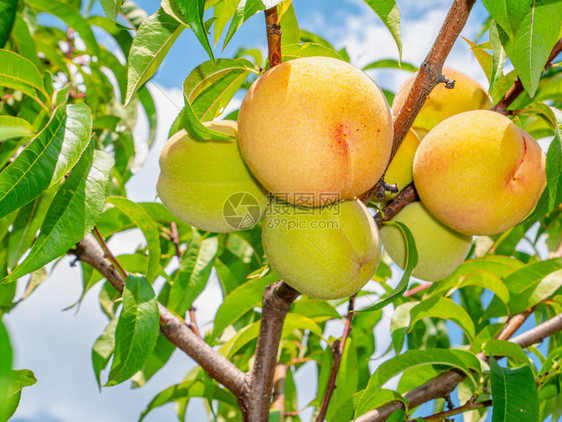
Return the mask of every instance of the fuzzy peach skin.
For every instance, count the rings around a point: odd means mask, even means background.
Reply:
[[[524,219],[535,206],[545,186],[545,156],[536,141],[528,134],[519,128],[506,117],[498,113],[480,110],[462,113],[446,119],[429,132],[420,145],[414,158],[413,175],[415,185],[422,202],[435,217],[446,225],[462,233],[476,235],[490,235],[502,232],[514,226]]]
[[[477,81],[465,74],[452,68],[444,67],[442,73],[450,79],[455,81],[455,85],[453,89],[446,88],[444,83],[440,83],[433,89],[416,118],[412,127],[418,134],[422,138],[434,127],[440,122],[449,117],[462,112],[481,109],[490,110],[493,104],[490,97],[485,88],[480,85]],[[403,105],[417,75],[417,73],[409,78],[401,87],[394,98],[392,106],[393,114],[396,116]]]
[[[264,219],[262,238],[265,254],[272,269],[289,285],[304,294],[322,299],[335,299],[347,297],[357,292],[370,280],[378,265],[381,249],[378,230],[367,208],[358,199],[340,202],[326,207],[312,209],[298,207],[279,201],[271,204]]]
[[[265,191],[254,178],[242,160],[236,140],[227,140],[197,141],[189,137],[185,130],[181,130],[170,138],[161,151],[160,160],[161,171],[157,183],[157,192],[163,203],[172,213],[189,224],[200,229],[213,232],[231,232],[236,231],[235,221],[225,219],[224,212],[225,203],[233,194],[246,193],[254,197],[259,210],[258,216],[263,215],[268,201]],[[203,123],[210,129],[235,136],[237,124],[231,121],[214,121]],[[248,220],[241,224],[241,228],[249,228]],[[247,210],[242,206],[238,210],[242,216]]]
[[[420,139],[414,130],[411,128],[406,135],[394,157],[388,167],[385,174],[385,182],[391,184],[396,184],[399,192],[413,181],[413,174],[412,169],[415,153],[420,143]],[[399,193],[394,193],[386,192],[386,199],[387,201],[397,196]]]
[[[462,234],[454,231],[436,220],[420,201],[409,204],[391,220],[404,223],[410,230],[414,239],[418,256],[418,263],[412,275],[420,279],[428,281],[439,281],[451,274],[465,259],[471,248],[472,236]],[[400,268],[404,269],[406,262],[406,243],[402,232],[398,227],[390,225],[384,225],[380,231],[385,251]]]
[[[371,188],[380,178],[388,162],[392,144],[393,133],[392,120],[389,106],[381,90],[366,74],[344,61],[323,57],[307,57],[284,62],[263,74],[250,88],[242,103],[239,113],[239,141],[242,155],[252,172],[265,188],[298,205],[315,206],[341,199],[354,198]]]

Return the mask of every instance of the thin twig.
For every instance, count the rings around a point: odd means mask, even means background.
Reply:
[[[331,345],[333,359],[332,368],[326,389],[316,421],[317,422],[323,422],[325,418],[331,398],[336,387],[337,376],[341,362],[342,357],[347,339],[351,330],[351,325],[353,317],[354,305],[356,295],[352,295],[349,300],[348,311],[346,317],[344,329],[341,340],[337,338]]]
[[[181,254],[179,240],[179,234],[178,230],[177,225],[175,222],[171,222],[170,225],[170,239],[174,245],[176,253],[175,254],[178,259],[181,260]]]
[[[519,77],[517,77],[513,84],[503,97],[498,102],[492,109],[492,110],[502,114],[507,115],[508,113],[507,109],[517,98],[520,94],[524,92],[524,88]],[[544,69],[545,71],[551,66],[553,61],[562,51],[562,39],[560,39],[554,46],[550,54]]]
[[[281,28],[278,22],[277,6],[272,7],[272,8],[265,10],[266,27],[270,68],[274,67],[282,62],[281,47]]]
[[[426,421],[442,421],[451,416],[478,409],[488,407],[492,405],[492,400],[487,400],[480,402],[474,403],[469,401],[464,405],[453,409],[441,412],[427,417],[419,418],[408,422],[413,422],[421,420]]]
[[[499,340],[507,340],[512,337],[514,333],[518,330],[528,317],[534,310],[534,306],[524,312],[513,316],[508,319],[506,325],[500,333],[497,338]]]
[[[200,338],[193,333],[181,319],[174,315],[159,303],[160,321],[161,325],[160,329],[163,335],[172,343],[191,357],[213,378],[230,390],[241,402],[247,390],[246,380],[243,372],[241,371],[225,357],[216,351]],[[74,255],[81,261],[90,265],[103,275],[118,291],[122,292],[125,285],[125,279],[106,256],[107,254],[92,235],[88,235],[76,245],[76,248],[68,252]]]
[[[104,238],[99,231],[99,229],[95,225],[93,232],[100,245],[104,251],[105,255],[108,259],[120,272],[121,276],[125,279],[128,277],[128,273],[121,265],[109,248]]]
[[[390,202],[381,210],[383,211],[378,213],[374,216],[376,223],[380,226],[386,221],[388,221],[395,217],[397,213],[401,211],[404,207],[415,200],[419,199],[416,191],[414,187],[413,183],[410,183]]]
[[[409,297],[415,295],[415,294],[428,289],[434,284],[430,282],[428,283],[421,284],[405,292],[403,296],[405,297]]]
[[[197,336],[202,338],[201,334],[196,321],[195,311],[196,311],[195,307],[192,306],[189,310],[190,322],[188,325],[189,327]]]

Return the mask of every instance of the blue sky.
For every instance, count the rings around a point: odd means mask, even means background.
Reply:
[[[49,279],[31,296],[5,318],[16,352],[16,367],[34,370],[39,382],[35,386],[25,389],[14,421],[68,422],[81,421],[127,422],[136,420],[152,397],[167,386],[180,382],[183,376],[195,364],[188,357],[176,351],[168,365],[141,389],[131,390],[128,383],[98,391],[91,366],[91,347],[108,322],[97,304],[98,287],[89,292],[78,313],[61,310],[75,302],[82,290],[80,269],[70,267],[70,259],[63,259],[53,271]],[[339,48],[346,46],[354,64],[361,66],[378,59],[398,57],[395,43],[376,15],[360,0],[293,0],[301,28],[317,33]],[[183,32],[149,85],[157,103],[160,124],[157,141],[148,156],[145,166],[132,179],[128,187],[129,196],[136,201],[151,201],[155,199],[155,183],[158,172],[157,158],[171,123],[182,105],[181,84],[189,72],[208,57],[189,30]],[[447,12],[451,0],[398,0],[402,15],[402,31],[404,47],[404,60],[419,65],[429,49]],[[224,53],[218,48],[214,51],[218,57],[228,57],[241,46],[256,47],[266,52],[266,43],[263,14],[258,14],[243,26]],[[485,84],[484,74],[464,41],[459,38],[447,62]],[[196,303],[199,321],[205,329],[209,329],[212,316],[221,301],[216,284],[211,283]],[[404,71],[377,71],[369,73],[381,87],[396,90],[410,74]],[[317,378],[312,366],[306,366],[297,373],[297,382],[301,381],[300,405],[304,406],[314,395],[316,386],[305,380]],[[132,252],[142,239],[138,232],[131,231],[113,240],[109,245],[116,254]],[[486,15],[480,1],[476,6],[462,34],[472,40]],[[166,406],[151,413],[146,421],[162,421],[175,420],[173,406]],[[186,420],[195,421],[206,420],[201,400],[194,399]],[[386,350],[389,321],[383,318],[376,331],[381,334],[377,349],[379,354]],[[143,0],[138,3],[151,14],[159,7],[159,1]],[[335,322],[332,328],[335,336],[341,332],[341,326]],[[142,121],[137,130],[141,134],[147,130]],[[93,12],[103,13],[98,4]],[[390,316],[392,311],[389,307],[385,313]],[[234,107],[241,100],[236,97]]]

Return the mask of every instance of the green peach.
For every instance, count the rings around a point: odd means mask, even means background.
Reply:
[[[165,206],[175,215],[189,224],[200,229],[213,232],[231,232],[248,228],[256,223],[263,214],[268,201],[266,192],[253,177],[241,157],[236,139],[226,140],[197,141],[191,138],[184,129],[170,138],[163,148],[160,157],[161,172],[157,182],[157,192]],[[215,121],[204,123],[210,129],[235,136],[237,131],[237,123],[230,121]]]
[[[428,281],[438,281],[443,279],[453,272],[465,259],[471,247],[472,237],[458,233],[439,222],[432,216],[421,202],[415,202],[409,204],[394,217],[393,221],[404,223],[410,230],[414,238],[418,255],[418,263],[412,275],[418,278]],[[390,225],[384,225],[380,231],[385,251],[400,268],[404,269],[406,261],[406,243],[402,232],[398,227]]]
[[[358,199],[336,203],[323,208],[301,208],[279,201],[272,204],[266,213],[262,235],[264,249],[271,268],[288,284],[300,292],[321,299],[335,299],[347,297],[357,292],[370,280],[376,269],[379,261],[381,250],[378,230],[371,215],[365,206]]]

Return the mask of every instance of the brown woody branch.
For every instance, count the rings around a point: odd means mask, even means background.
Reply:
[[[391,220],[399,212],[407,205],[415,200],[419,199],[413,183],[408,184],[398,195],[382,209],[382,212],[377,213],[374,218],[378,225],[381,226],[383,222]]]
[[[159,304],[161,332],[168,340],[195,360],[209,375],[227,388],[240,399],[247,389],[245,375],[225,357],[213,349],[203,340],[195,334],[188,327],[181,319],[169,312],[166,308]],[[75,249],[70,252],[75,255],[77,259],[90,265],[103,275],[118,291],[122,292],[125,285],[125,279],[121,274],[107,258],[105,252],[92,235],[88,235],[76,245]]]
[[[264,294],[260,327],[253,368],[248,375],[249,388],[245,400],[243,411],[245,421],[267,421],[272,393],[273,379],[284,319],[293,301],[301,294],[283,282],[279,281],[267,287]]]
[[[271,68],[281,63],[282,59],[281,50],[281,28],[277,21],[278,21],[277,7],[275,6],[265,11],[266,28],[268,47],[268,52],[270,67]]]
[[[410,408],[414,408],[424,403],[450,394],[454,389],[466,376],[462,373],[452,370],[443,373],[404,395],[404,397],[408,400]],[[557,315],[551,319],[510,340],[508,340],[524,348],[539,343],[546,338],[558,332],[562,331],[562,315]],[[380,422],[384,421],[395,411],[402,408],[402,403],[390,403],[378,409],[372,410],[357,418],[355,422]],[[508,321],[505,330],[515,332],[522,324],[525,319],[513,318]],[[482,353],[477,356],[482,359],[487,359]],[[508,328],[512,323],[515,328]]]
[[[492,109],[492,110],[502,114],[507,115],[508,113],[507,109],[517,98],[520,94],[524,92],[524,88],[519,77],[517,77],[513,84],[503,97]],[[562,39],[560,39],[554,46],[550,54],[545,67],[545,71],[551,66],[553,61],[562,51]]]
[[[468,401],[465,405],[446,411],[441,412],[427,417],[416,419],[416,421],[422,420],[423,421],[443,421],[447,418],[458,414],[482,408],[492,406],[492,400],[485,400],[487,401],[477,402]],[[409,422],[414,422],[413,420]]]
[[[323,422],[325,418],[331,398],[336,387],[336,380],[345,346],[348,337],[351,330],[351,325],[354,312],[354,304],[356,295],[352,295],[349,300],[348,311],[346,316],[346,320],[341,340],[336,339],[331,345],[333,359],[332,368],[326,389],[319,412],[316,419],[316,422]]]

